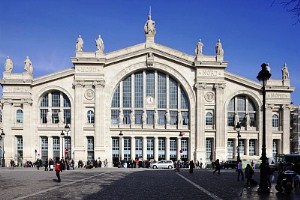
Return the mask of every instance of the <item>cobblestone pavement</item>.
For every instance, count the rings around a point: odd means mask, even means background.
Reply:
[[[211,170],[202,170],[196,169],[191,175],[186,168],[177,173],[172,170],[134,169],[103,168],[91,169],[79,169],[61,172],[62,183],[56,182],[55,172],[49,171],[38,170],[34,168],[18,168],[14,169],[0,168],[0,200],[21,199],[82,199],[86,200],[95,199],[175,199],[210,199],[223,200],[246,199],[300,199],[300,188],[289,195],[277,193],[273,187],[270,194],[263,196],[257,194],[257,188],[244,188],[245,182],[237,182],[237,173],[233,170],[222,170],[221,175],[213,174]],[[259,181],[259,172],[256,172],[254,178]]]

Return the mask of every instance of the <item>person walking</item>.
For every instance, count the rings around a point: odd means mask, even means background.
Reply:
[[[247,181],[247,186],[250,187],[253,174],[254,174],[254,171],[250,165],[251,164],[247,164],[246,168],[245,169],[245,174]]]
[[[220,174],[220,167],[221,169],[220,163],[218,158],[215,162],[215,171],[214,169],[213,174],[217,171],[218,171],[219,176]]]
[[[237,181],[240,181],[240,174],[241,176],[242,181],[244,181],[244,176],[242,168],[242,162],[240,159],[237,164],[237,170],[238,174]]]
[[[193,173],[193,170],[195,167],[193,160],[192,159],[189,163],[189,168],[190,166],[189,171],[189,173]]]
[[[62,170],[61,165],[61,161],[60,163],[59,159],[56,159],[55,170],[58,183],[59,182],[61,182],[60,173]]]
[[[44,167],[46,168],[43,170],[48,171],[48,160],[45,160]]]

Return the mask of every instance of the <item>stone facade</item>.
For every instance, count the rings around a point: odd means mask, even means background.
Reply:
[[[77,40],[75,56],[71,58],[75,67],[33,79],[32,68],[20,74],[12,72],[12,63],[10,59],[6,62],[1,83],[4,92],[1,101],[2,116],[1,127],[5,133],[4,144],[6,161],[13,159],[18,162],[40,158],[44,160],[55,157],[66,157],[86,161],[90,159],[107,160],[110,166],[119,160],[142,159],[173,159],[200,160],[207,163],[217,158],[221,160],[236,159],[237,153],[237,132],[234,127],[238,121],[241,125],[240,151],[242,160],[258,160],[261,154],[262,134],[262,99],[261,84],[225,71],[229,62],[224,61],[224,51],[220,40],[216,41],[216,55],[204,55],[202,49],[204,45],[200,39],[196,46],[195,55],[189,55],[154,42],[156,30],[154,21],[149,16],[145,26],[146,42],[113,52],[104,52],[104,44],[100,36],[96,41],[97,47],[94,53],[84,51],[82,35]],[[271,157],[276,153],[289,153],[291,94],[295,88],[290,86],[289,76],[286,75],[287,66],[285,64],[285,75],[282,80],[269,80],[266,89],[267,156]],[[69,124],[70,129],[65,131],[65,124]],[[66,137],[60,137],[63,130]]]

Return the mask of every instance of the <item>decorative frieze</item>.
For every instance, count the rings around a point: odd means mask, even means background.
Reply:
[[[280,99],[286,98],[290,98],[290,95],[288,94],[282,93],[270,92],[269,94],[269,92],[266,94],[267,98]]]
[[[211,77],[222,77],[224,76],[224,72],[223,70],[211,69],[199,69],[198,74],[198,76]]]
[[[98,66],[76,66],[75,68],[75,72],[78,73],[100,73],[102,70],[102,68]]]
[[[3,92],[19,93],[22,93],[29,92],[32,90],[28,87],[13,87],[5,86],[7,87],[3,87]]]

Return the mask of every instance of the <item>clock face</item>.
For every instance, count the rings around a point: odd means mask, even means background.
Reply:
[[[148,104],[153,104],[154,102],[154,98],[151,96],[147,96],[146,99]]]

